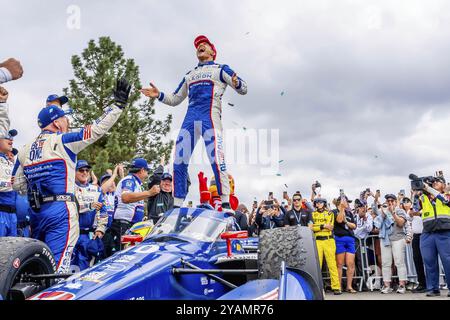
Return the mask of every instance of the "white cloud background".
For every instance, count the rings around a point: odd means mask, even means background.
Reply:
[[[106,35],[122,46],[127,57],[134,58],[140,67],[142,83],[153,81],[162,91],[174,90],[184,74],[197,64],[192,41],[199,34],[206,34],[218,49],[217,62],[229,64],[248,83],[249,93],[243,97],[229,89],[224,97],[223,118],[225,128],[238,128],[235,123],[248,128],[280,129],[280,176],[262,176],[258,165],[230,164],[228,169],[236,179],[237,196],[246,204],[273,191],[280,197],[286,183],[291,193],[298,189],[308,196],[311,183],[317,179],[323,184],[322,194],[330,198],[342,187],[353,199],[366,187],[394,193],[409,187],[408,173],[428,175],[439,169],[450,172],[450,143],[445,134],[450,122],[450,4],[446,1],[243,1],[48,1],[39,4],[29,1],[0,0],[2,11],[0,22],[1,38],[1,58],[18,57],[25,68],[24,78],[9,84],[12,125],[19,130],[18,146],[38,135],[36,116],[49,93],[60,93],[73,76],[70,61],[71,55],[81,53],[88,41]],[[172,131],[176,134],[186,111],[186,101],[174,108],[157,103],[158,116],[162,117],[170,111],[174,116]],[[78,5],[81,10],[81,30],[71,30],[66,27],[68,5]],[[194,183],[188,198],[197,201],[197,171],[204,170],[209,177],[212,173],[208,165],[190,166],[191,179]]]

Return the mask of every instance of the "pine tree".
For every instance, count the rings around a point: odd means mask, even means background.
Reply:
[[[121,46],[116,44],[108,37],[100,37],[97,45],[94,40],[90,40],[87,47],[80,56],[73,55],[71,61],[74,72],[75,79],[70,80],[69,87],[62,90],[68,96],[71,107],[74,111],[72,127],[81,127],[92,122],[103,114],[105,108],[113,102],[113,91],[116,80],[124,75],[132,85],[129,102],[118,121],[106,135],[80,153],[77,159],[85,159],[93,166],[93,170],[100,175],[104,173],[106,169],[113,168],[116,164],[129,161],[136,156],[144,157],[150,163],[156,165],[163,154],[167,160],[174,142],[164,142],[163,138],[169,132],[172,118],[169,114],[165,120],[155,120],[154,99],[144,100],[139,91],[141,84],[139,78],[139,69],[133,59],[126,59]]]

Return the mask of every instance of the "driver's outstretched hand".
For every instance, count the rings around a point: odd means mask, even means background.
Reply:
[[[144,88],[140,89],[140,92],[146,96],[151,98],[155,98],[159,97],[159,93],[160,93],[158,89],[154,84],[150,82],[150,87],[148,88]]]

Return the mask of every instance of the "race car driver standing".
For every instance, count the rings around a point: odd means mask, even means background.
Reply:
[[[33,142],[24,146],[19,152],[13,173],[15,178],[13,187],[23,193],[27,193],[32,211],[31,219],[32,237],[44,241],[51,249],[57,263],[57,272],[62,273],[68,272],[73,249],[79,237],[79,226],[74,194],[75,190],[75,167],[77,160],[77,154],[104,135],[115,123],[119,118],[127,102],[131,87],[124,77],[116,82],[116,87],[114,91],[114,103],[106,109],[105,113],[91,125],[87,125],[79,131],[69,132],[69,121],[64,110],[54,105],[47,106],[41,110],[38,116],[38,123],[42,131]]]
[[[225,161],[221,116],[222,109],[221,105],[224,92],[228,84],[240,94],[247,94],[247,84],[227,65],[222,65],[214,62],[217,53],[215,47],[206,36],[200,35],[194,41],[194,45],[197,51],[198,66],[185,75],[174,93],[168,94],[161,92],[151,83],[149,88],[140,89],[146,97],[156,98],[164,104],[175,106],[179,104],[188,96],[189,100],[188,109],[176,142],[173,174],[174,200],[174,207],[181,207],[188,191],[188,165],[199,134],[203,136],[210,163],[215,176],[218,192],[222,200],[222,208],[230,210],[230,189]]]
[[[104,199],[100,187],[89,183],[89,180],[91,167],[86,160],[78,160],[76,167],[75,181],[76,185],[75,190],[75,195],[78,205],[80,231],[80,235],[73,252],[71,264],[79,268],[78,272],[88,268],[92,259],[103,257],[104,253],[103,246],[101,239],[105,233],[108,220],[108,214]],[[98,249],[93,252],[90,250],[93,246]]]

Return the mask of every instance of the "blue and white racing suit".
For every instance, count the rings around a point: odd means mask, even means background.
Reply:
[[[42,131],[35,141],[23,147],[19,152],[13,173],[15,177],[14,188],[24,193],[32,189],[38,189],[43,197],[57,197],[61,200],[42,203],[40,212],[33,212],[31,219],[32,237],[43,241],[50,247],[57,263],[57,272],[64,273],[69,272],[72,251],[79,237],[79,226],[77,210],[74,200],[64,200],[69,197],[74,199],[75,185],[75,168],[77,160],[77,154],[104,135],[114,124],[119,118],[122,112],[120,107],[114,105],[107,108],[104,114],[91,125],[87,125],[79,131],[67,133],[55,133],[47,131]]]
[[[12,178],[13,163],[9,160],[5,154],[0,153],[0,237],[7,236],[17,236],[17,227],[16,204],[15,205],[16,197],[16,192],[12,189],[11,176]]]
[[[76,182],[75,195],[78,201],[80,234],[72,255],[71,264],[78,267],[80,272],[90,267],[90,262],[93,257],[88,251],[88,245],[91,240],[93,232],[99,231],[105,234],[107,222],[108,222],[108,215],[103,196],[100,188],[91,184],[83,185]],[[96,210],[93,205],[96,202],[104,204],[100,210]]]
[[[8,130],[9,132],[10,120],[8,114],[8,107],[7,103],[0,103],[0,137],[4,137],[7,136]],[[0,69],[0,84],[7,82],[12,80],[12,76],[8,69],[7,69],[3,67],[1,68]]]
[[[114,220],[123,220],[132,224],[142,221],[144,216],[144,200],[132,203],[122,203],[122,194],[128,192],[143,192],[142,183],[138,177],[133,174],[129,174],[120,181],[119,180],[118,186],[115,193],[115,200],[116,206],[114,216]]]
[[[221,116],[222,109],[221,104],[225,88],[229,85],[240,94],[247,94],[247,85],[242,79],[238,78],[238,84],[235,89],[231,79],[235,73],[228,65],[221,65],[212,61],[200,64],[194,69],[187,73],[173,94],[166,94],[161,91],[158,99],[165,104],[175,106],[179,104],[188,96],[189,100],[188,109],[176,142],[173,177],[174,197],[185,200],[188,190],[188,164],[199,135],[203,136],[208,155],[215,177],[218,192],[223,198],[223,202],[229,202],[230,187],[225,162]]]

